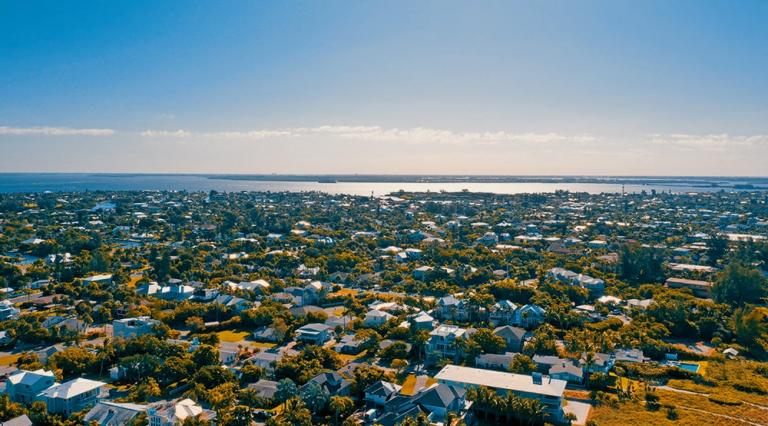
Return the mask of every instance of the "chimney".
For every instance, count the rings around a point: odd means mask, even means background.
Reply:
[[[533,385],[534,384],[542,385],[542,374],[538,372],[533,372],[531,376],[532,376]]]

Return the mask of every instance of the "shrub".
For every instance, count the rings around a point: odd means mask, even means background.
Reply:
[[[722,405],[735,406],[743,405],[742,401],[737,400],[723,395],[710,395],[708,399],[712,402],[718,404]]]

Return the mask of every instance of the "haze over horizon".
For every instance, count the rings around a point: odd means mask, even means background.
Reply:
[[[365,174],[664,176],[767,176],[768,167],[768,1],[533,2],[483,2],[479,4],[446,1],[404,2],[129,2],[0,2],[0,172],[124,172],[128,173]]]

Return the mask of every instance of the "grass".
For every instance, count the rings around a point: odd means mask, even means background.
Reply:
[[[338,358],[342,360],[343,364],[346,365],[352,362],[365,356],[367,352],[368,351],[362,351],[362,352],[356,355],[342,354],[341,353],[337,354]]]
[[[10,355],[0,356],[0,365],[14,365],[19,358],[20,358],[21,354],[14,354]]]
[[[262,349],[270,349],[276,346],[276,344],[275,343],[261,342],[248,342],[250,346],[255,347]]]
[[[415,393],[416,387],[418,380],[417,376],[410,374],[406,378],[402,385],[402,389],[401,389],[400,393],[404,395],[412,395]],[[424,387],[428,387],[438,382],[436,379],[429,377],[424,384]]]
[[[221,342],[231,343],[235,343],[243,341],[250,334],[247,332],[238,332],[226,330],[227,331],[221,331],[217,333],[218,337]]]
[[[352,289],[343,288],[336,292],[334,292],[329,294],[329,296],[355,296],[358,294],[358,290]]]

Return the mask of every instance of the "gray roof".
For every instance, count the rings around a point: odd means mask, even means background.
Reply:
[[[19,416],[0,423],[0,426],[32,426],[33,424],[32,422],[26,414]]]
[[[129,403],[120,403],[105,401],[100,401],[84,416],[84,423],[96,422],[99,426],[121,426],[126,424],[134,417],[140,413],[145,411],[148,407],[144,405],[133,404]]]
[[[442,383],[418,394],[414,399],[414,402],[423,406],[447,408],[451,407],[457,400],[463,398],[466,392],[465,389],[444,384]]]
[[[248,388],[255,390],[258,396],[264,398],[272,399],[277,390],[277,382],[263,379],[261,379],[255,383],[249,384]]]

